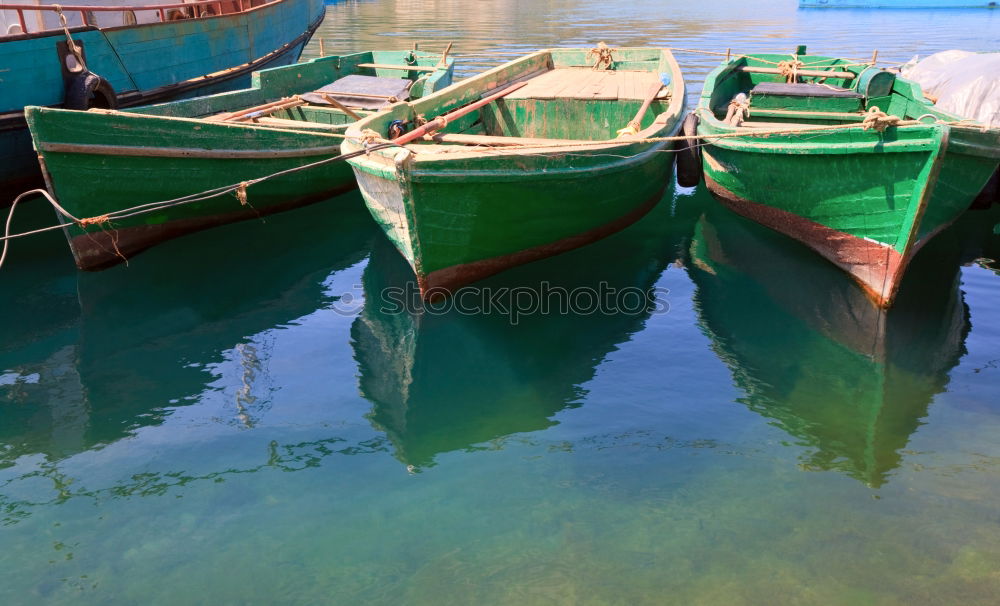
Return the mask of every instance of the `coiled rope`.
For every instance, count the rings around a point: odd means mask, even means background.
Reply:
[[[868,111],[861,125],[864,130],[874,130],[880,133],[884,132],[889,126],[898,126],[902,121],[900,117],[887,114],[876,106],[872,106]]]

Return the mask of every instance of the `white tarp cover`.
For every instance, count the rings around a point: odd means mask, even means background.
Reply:
[[[959,116],[976,120],[994,128],[1000,128],[1000,53],[976,53],[958,50],[950,50],[936,53],[918,62],[905,66],[902,71],[903,77],[918,82],[925,93],[938,99],[935,107]]]

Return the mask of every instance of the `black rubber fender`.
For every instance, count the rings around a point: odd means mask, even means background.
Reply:
[[[676,153],[676,175],[678,184],[683,187],[694,187],[700,183],[702,175],[702,161],[700,147],[700,141],[688,139],[679,141],[675,147]],[[686,116],[682,124],[681,134],[685,136],[695,136],[697,133],[698,117],[692,112]]]
[[[94,108],[117,109],[117,99],[114,89],[105,79],[90,71],[83,71],[72,78],[67,85],[65,94],[64,107],[68,109],[83,110]]]

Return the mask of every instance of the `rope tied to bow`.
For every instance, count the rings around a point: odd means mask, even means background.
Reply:
[[[383,138],[375,131],[371,129],[363,129],[361,135],[361,142],[367,156],[369,148],[375,145],[390,142]]]
[[[596,56],[596,61],[592,68],[595,70],[606,70],[610,68],[613,62],[613,58],[612,54],[616,49],[609,47],[602,41],[593,48],[588,51],[587,57]]]
[[[897,116],[887,114],[879,109],[877,106],[872,106],[869,110],[862,122],[862,126],[864,130],[874,130],[881,133],[891,126],[896,126],[901,122],[901,118]]]

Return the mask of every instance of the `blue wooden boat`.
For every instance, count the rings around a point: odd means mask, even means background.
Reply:
[[[40,181],[40,174],[22,109],[27,105],[87,109],[95,107],[122,108],[246,87],[254,70],[296,63],[302,50],[324,17],[323,0],[222,0],[155,4],[156,0],[129,0],[130,4],[113,6],[61,6],[53,4],[0,4],[0,203],[7,202],[19,191]]]
[[[915,9],[964,8],[995,8],[1000,6],[1000,2],[993,0],[799,0],[799,8],[886,8]]]

